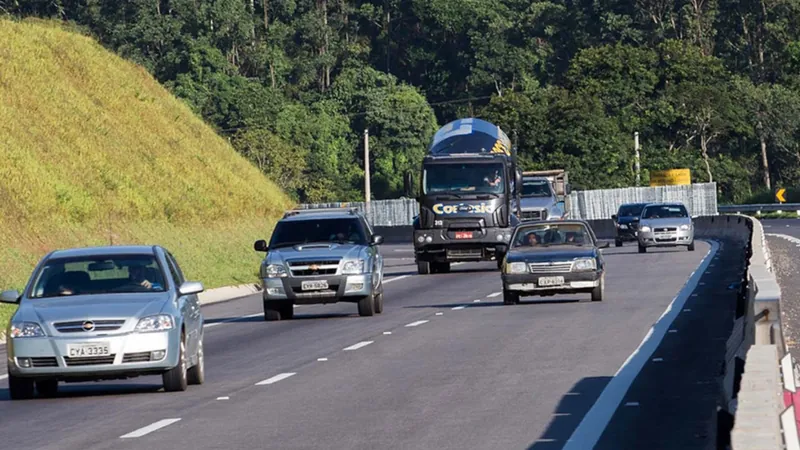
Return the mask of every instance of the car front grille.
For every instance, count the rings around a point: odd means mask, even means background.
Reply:
[[[93,332],[112,331],[120,329],[125,322],[125,320],[86,320],[84,321],[80,321],[58,322],[54,324],[56,330],[61,333],[72,333],[89,331]],[[87,322],[91,322],[94,324],[94,328],[90,330],[84,330],[83,325]]]
[[[122,363],[126,363],[149,362],[151,359],[151,352],[139,352],[135,353],[130,353],[124,354]]]
[[[305,276],[328,275],[334,275],[338,270],[340,259],[332,259],[328,260],[303,260],[289,261],[289,266],[293,276]]]
[[[32,357],[31,360],[32,367],[36,368],[39,367],[58,367],[57,361],[55,357]]]
[[[104,365],[113,364],[115,357],[114,353],[110,355],[108,355],[97,357],[78,357],[74,358],[68,357],[64,357],[65,362],[67,366],[81,366]]]
[[[572,266],[572,262],[554,262],[552,263],[549,262],[545,263],[530,263],[529,268],[532,273],[561,273],[570,272]]]
[[[654,232],[673,232],[677,231],[677,228],[675,227],[661,227],[659,228],[654,228]]]

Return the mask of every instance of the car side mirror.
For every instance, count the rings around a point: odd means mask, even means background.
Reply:
[[[375,246],[383,244],[384,240],[383,236],[377,235],[373,235],[371,239],[370,244],[371,246]]]
[[[566,183],[565,185],[564,192],[565,190],[565,195],[570,195],[572,191],[572,187],[570,183]]]
[[[204,286],[199,282],[191,281],[187,281],[182,284],[179,288],[179,292],[181,296],[196,294],[200,293],[204,291]]]
[[[254,247],[255,251],[262,252],[267,252],[268,250],[268,246],[266,241],[264,240],[257,240],[254,245]]]
[[[0,293],[0,302],[5,303],[18,304],[20,299],[20,295],[19,291],[15,290],[7,290]]]
[[[614,213],[611,217],[611,218],[613,221],[617,221],[617,217],[619,217],[615,214]]]

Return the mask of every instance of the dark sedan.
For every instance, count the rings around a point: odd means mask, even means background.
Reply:
[[[621,247],[624,242],[633,242],[637,241],[637,233],[642,211],[648,203],[629,203],[620,205],[617,214],[611,216],[615,224],[616,233],[615,242],[616,247]]]
[[[548,221],[526,222],[517,226],[511,240],[511,247],[505,257],[502,273],[504,304],[518,304],[521,296],[545,296],[574,293],[591,293],[591,301],[602,301],[604,294],[604,259],[599,249],[609,247],[608,243],[599,244],[590,224],[582,220],[564,220],[560,221]]]

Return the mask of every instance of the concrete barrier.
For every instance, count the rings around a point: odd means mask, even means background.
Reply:
[[[696,238],[721,241],[741,249],[746,268],[741,278],[736,314],[731,334],[726,343],[726,352],[721,375],[721,396],[718,407],[717,426],[726,428],[720,432],[730,433],[732,450],[778,449],[793,448],[791,443],[798,442],[798,426],[800,415],[800,397],[795,380],[798,376],[795,363],[787,353],[781,322],[781,292],[771,267],[771,258],[761,222],[754,218],[737,214],[698,217],[694,218]],[[375,227],[375,232],[384,236],[385,242],[393,244],[411,244],[413,233],[412,226]],[[611,219],[587,220],[600,240],[614,239],[615,225]]]

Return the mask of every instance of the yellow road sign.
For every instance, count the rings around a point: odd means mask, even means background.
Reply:
[[[650,186],[681,185],[687,185],[691,184],[690,169],[671,169],[673,170],[654,171],[650,172]]]
[[[776,198],[780,203],[784,203],[786,201],[784,197],[784,194],[786,189],[785,188],[781,188],[777,190],[776,194]]]

